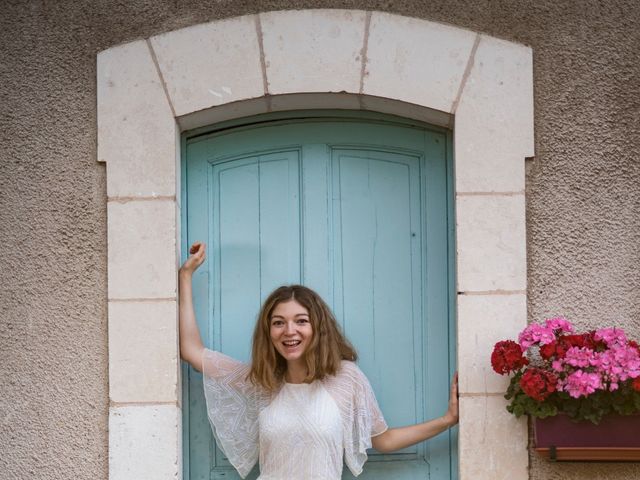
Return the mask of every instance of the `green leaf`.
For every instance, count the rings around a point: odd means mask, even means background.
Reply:
[[[525,411],[522,405],[521,405],[518,404],[513,406],[513,411],[512,413],[518,418],[524,415]]]

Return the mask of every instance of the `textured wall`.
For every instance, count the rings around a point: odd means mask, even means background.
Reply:
[[[96,162],[95,56],[98,51],[120,43],[212,19],[276,9],[320,7],[374,9],[445,22],[530,45],[534,48],[536,159],[528,164],[529,315],[533,321],[562,312],[581,327],[616,322],[640,337],[640,61],[640,5],[634,0],[605,2],[537,0],[528,2],[460,0],[271,2],[121,1],[85,2],[3,1],[0,23],[0,313],[0,478],[107,479],[107,461],[106,214],[105,169]],[[640,475],[640,465],[549,464],[531,456],[531,479],[626,478]]]

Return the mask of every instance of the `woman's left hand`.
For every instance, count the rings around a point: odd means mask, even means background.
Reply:
[[[444,417],[451,427],[452,426],[458,423],[459,419],[458,392],[458,373],[456,372],[453,377],[451,383],[449,400],[448,409]]]

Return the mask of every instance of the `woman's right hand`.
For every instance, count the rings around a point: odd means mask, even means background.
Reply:
[[[180,273],[184,273],[193,274],[200,266],[204,261],[206,257],[205,253],[206,245],[201,242],[195,242],[190,248],[190,254],[189,256],[180,269]]]
[[[201,242],[196,242],[191,246],[189,256],[180,269],[179,274],[179,330],[180,352],[181,358],[187,362],[197,371],[201,371],[203,346],[195,316],[193,303],[192,282],[192,273],[205,261],[205,244]]]

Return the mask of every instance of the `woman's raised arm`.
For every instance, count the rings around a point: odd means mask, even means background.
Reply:
[[[372,437],[372,444],[375,449],[383,453],[392,452],[420,442],[432,437],[444,431],[458,423],[459,414],[458,409],[458,401],[457,372],[453,377],[451,385],[448,409],[444,416],[422,423],[405,427],[391,428],[379,435]]]
[[[179,340],[181,358],[198,371],[202,371],[202,355],[204,348],[196,321],[193,304],[192,283],[192,277],[194,272],[205,260],[205,243],[195,242],[190,249],[190,255],[179,270]]]

